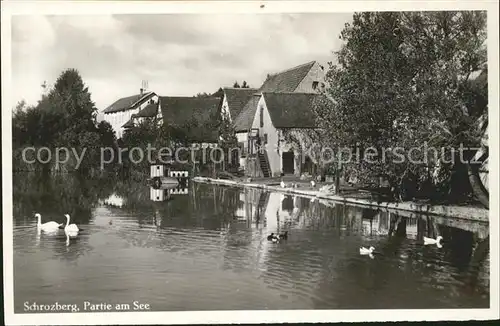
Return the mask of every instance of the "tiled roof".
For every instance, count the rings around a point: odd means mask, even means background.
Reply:
[[[262,93],[274,127],[279,128],[312,128],[316,127],[315,119],[313,109],[313,105],[315,100],[319,99],[323,95],[304,93]]]
[[[242,132],[247,131],[251,128],[252,124],[260,97],[260,95],[253,95],[244,107],[242,111],[234,121],[234,127],[236,132]]]
[[[189,131],[190,140],[195,141],[217,141],[218,137],[217,131],[212,127],[216,121],[219,111],[221,99],[217,97],[160,97],[160,101],[164,125],[167,124],[178,127],[182,127],[185,131]]]
[[[123,128],[129,128],[134,127],[133,118],[135,117],[133,117],[125,123],[122,127]]]
[[[311,62],[289,69],[273,75],[269,75],[259,90],[261,92],[294,92],[302,81],[312,68],[316,61],[311,61]]]
[[[122,98],[118,100],[112,104],[103,111],[105,113],[109,113],[121,111],[126,111],[132,109],[137,105],[148,99],[152,94],[155,94],[153,92],[149,92],[141,96],[140,94]]]
[[[150,103],[143,109],[136,114],[135,113],[135,117],[154,117],[157,115],[158,109],[158,103]]]
[[[245,105],[257,90],[253,88],[224,88],[223,90],[227,100],[230,113],[231,117],[234,121],[242,111]]]

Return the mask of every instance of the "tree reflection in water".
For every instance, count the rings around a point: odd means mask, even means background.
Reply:
[[[487,227],[474,225],[433,216],[419,216],[406,212],[396,212],[322,201],[253,189],[242,189],[192,183],[186,195],[165,196],[166,200],[162,201],[151,197],[151,189],[148,185],[136,182],[93,180],[67,176],[44,179],[37,175],[15,180],[14,200],[16,224],[34,226],[33,212],[38,211],[47,219],[59,216],[64,221],[63,214],[67,212],[78,218],[77,224],[87,224],[87,232],[83,232],[67,246],[64,232],[54,237],[42,233],[38,239],[33,229],[29,229],[37,246],[50,249],[43,252],[50,258],[74,262],[94,248],[111,245],[107,256],[100,258],[101,250],[94,250],[93,258],[103,262],[114,256],[114,250],[120,250],[121,255],[128,257],[129,249],[141,257],[133,257],[133,264],[119,267],[137,271],[145,266],[154,269],[158,265],[154,258],[159,256],[174,261],[175,265],[161,267],[179,274],[199,278],[203,286],[220,286],[219,280],[200,277],[193,268],[209,272],[220,271],[228,280],[228,285],[237,284],[249,291],[247,299],[267,290],[284,295],[277,300],[289,300],[290,305],[307,302],[318,308],[376,308],[388,302],[373,300],[382,294],[404,299],[391,300],[401,307],[411,307],[414,296],[432,295],[432,299],[415,300],[425,308],[447,297],[473,297],[460,294],[487,291],[488,253]],[[359,256],[359,245],[373,245],[381,254],[372,260]],[[423,245],[422,236],[435,237],[439,233],[446,239],[443,248]],[[289,239],[279,244],[270,243],[266,238],[270,232],[280,232],[289,231]],[[99,199],[113,198],[119,206],[99,205]],[[15,237],[19,248],[30,246]],[[109,215],[113,217],[114,223],[108,226]],[[24,235],[24,228],[18,228],[18,233]],[[241,280],[249,281],[248,285],[242,285]],[[23,266],[20,259],[16,264]],[[443,287],[448,293],[441,293]]]
[[[90,179],[77,173],[73,174],[64,174],[48,175],[41,173],[15,173],[13,176],[13,206],[14,220],[24,224],[29,221],[36,212],[40,213],[45,218],[57,221],[61,223],[65,222],[64,214],[70,214],[72,221],[77,224],[88,224],[92,217],[92,209],[98,204],[99,200],[109,197],[112,193],[115,181],[110,178]]]
[[[70,213],[72,223],[79,225],[88,225],[93,218],[93,209],[98,205],[99,201],[111,195],[113,191],[114,183],[113,179],[107,178],[92,179],[78,174],[61,174],[49,175],[42,173],[14,173],[13,178],[13,209],[15,225],[35,225],[36,221],[33,217],[36,211],[41,214],[44,220],[52,220],[62,223],[67,222],[63,214]],[[39,233],[30,228],[21,231],[24,237],[34,237],[38,247],[50,248],[57,258],[68,261],[75,261],[81,256],[92,250],[88,243],[88,233],[84,230],[88,227],[84,227],[77,237],[71,237],[68,246],[66,236],[63,230],[49,234],[43,232]]]

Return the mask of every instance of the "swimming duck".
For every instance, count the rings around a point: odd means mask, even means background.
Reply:
[[[267,239],[269,241],[271,241],[277,243],[275,242],[279,242],[280,238],[279,240],[279,235],[277,235],[273,233],[270,233],[272,234],[268,236]]]
[[[424,236],[423,238],[424,242],[424,245],[431,245],[436,244],[437,246],[441,246],[442,236],[438,236],[436,239],[430,238]]]
[[[288,236],[288,231],[286,231],[283,233],[278,235],[278,239],[281,240],[281,239],[286,240],[287,240]]]
[[[373,253],[375,249],[373,246],[368,247],[370,248],[360,247],[360,255],[373,255]]]

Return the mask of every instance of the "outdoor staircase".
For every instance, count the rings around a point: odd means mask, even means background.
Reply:
[[[268,193],[264,192],[263,191],[260,195],[258,203],[258,208],[260,209],[264,209],[268,206],[267,205],[269,198]]]
[[[269,178],[267,177],[271,177],[271,174],[270,167],[265,154],[264,153],[259,151],[258,154],[258,158],[260,167],[264,177]]]

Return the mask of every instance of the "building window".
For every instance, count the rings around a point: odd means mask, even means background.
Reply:
[[[268,135],[266,132],[264,135],[264,144],[265,146],[268,142]]]
[[[264,116],[263,112],[264,114],[264,109],[261,105],[260,110],[260,126],[261,128],[264,127],[264,119],[263,114]]]
[[[314,81],[312,84],[313,91],[314,90],[316,90],[318,86],[318,81]]]

